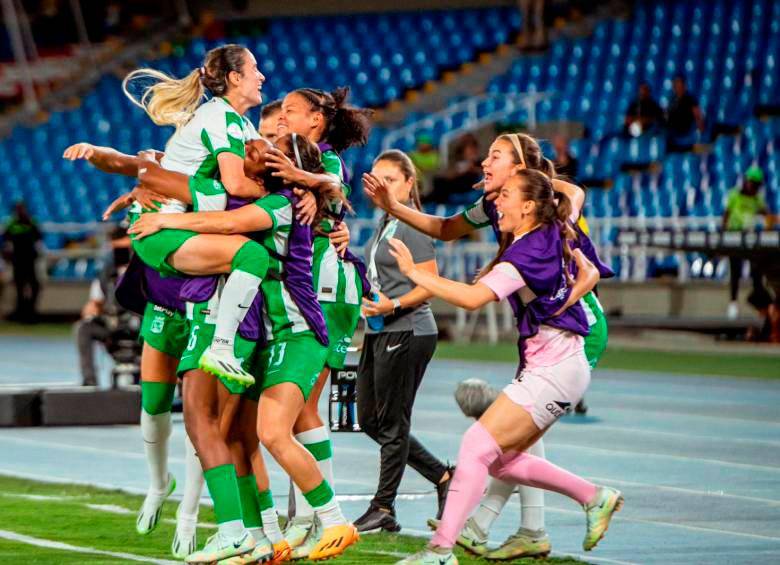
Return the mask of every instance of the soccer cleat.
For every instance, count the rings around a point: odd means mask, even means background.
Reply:
[[[294,561],[308,558],[309,554],[312,552],[319,542],[321,538],[322,528],[319,520],[315,520],[301,544],[294,548],[289,559]]]
[[[207,541],[203,549],[195,552],[186,557],[185,562],[188,564],[211,564],[220,562],[252,552],[255,547],[255,541],[251,534],[245,530],[240,537],[232,539],[227,539],[218,533],[210,537]]]
[[[289,561],[292,551],[292,549],[289,543],[285,538],[283,540],[273,545],[273,556],[270,562],[273,565],[284,562]]]
[[[393,512],[389,511],[385,511],[371,504],[366,512],[353,522],[355,527],[360,534],[367,534],[385,531],[394,533],[401,531],[401,526],[397,521]]]
[[[586,513],[587,527],[586,535],[583,542],[583,548],[586,552],[592,550],[603,537],[609,526],[613,513],[618,511],[622,508],[624,501],[623,497],[620,491],[607,487],[598,487],[596,494],[593,501],[582,506]]]
[[[248,387],[256,383],[253,376],[243,369],[239,360],[235,357],[231,351],[224,349],[214,349],[210,346],[203,353],[199,361],[199,367],[203,370],[225,380],[232,381],[244,386]]]
[[[476,556],[483,556],[488,552],[487,541],[487,534],[483,532],[472,518],[468,518],[464,526],[456,540],[456,543],[470,553]],[[432,531],[436,531],[440,523],[439,519],[430,519],[426,522]]]
[[[313,516],[301,517],[296,516],[291,519],[284,530],[284,537],[292,548],[296,548],[300,546],[308,536],[313,526]]]
[[[253,535],[255,542],[255,548],[251,551],[242,555],[233,557],[219,561],[216,565],[249,565],[270,563],[274,556],[274,551],[273,546],[268,538],[264,534],[259,538]]]
[[[150,491],[147,495],[137,516],[136,525],[136,529],[139,534],[144,535],[151,533],[156,527],[160,519],[165,500],[174,492],[176,485],[175,477],[169,473],[166,487],[162,495]]]
[[[355,544],[359,539],[359,535],[356,528],[353,524],[342,524],[344,525],[332,526],[324,529],[321,538],[307,558],[313,561],[322,560],[340,555],[351,545]]]
[[[422,550],[401,560],[396,562],[396,565],[458,565],[458,558],[451,552],[448,554],[442,554],[434,551],[427,547]]]
[[[196,533],[197,523],[197,514],[193,515],[184,514],[177,509],[176,517],[177,523],[171,549],[173,557],[183,560],[188,555],[196,551],[197,547],[197,537]]]
[[[517,532],[509,537],[499,548],[487,552],[484,556],[487,560],[496,561],[507,561],[517,559],[523,557],[546,557],[551,551],[551,545],[549,537],[544,530],[531,530],[524,528],[520,528]]]

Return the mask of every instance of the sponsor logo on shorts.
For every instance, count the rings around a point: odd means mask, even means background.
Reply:
[[[571,411],[571,403],[567,402],[554,401],[547,404],[545,408],[554,416],[557,418],[559,418],[565,415]]]
[[[155,312],[159,312],[171,317],[175,314],[174,313],[173,311],[167,308],[158,305],[154,305],[153,310]]]

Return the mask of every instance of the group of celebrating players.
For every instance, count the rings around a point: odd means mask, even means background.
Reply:
[[[105,217],[127,207],[134,256],[116,289],[119,302],[143,315],[141,375],[142,403],[141,425],[151,481],[135,527],[140,534],[152,532],[176,483],[166,467],[172,402],[177,381],[181,379],[186,435],[186,478],[171,552],[188,563],[244,564],[337,557],[360,538],[355,528],[344,516],[333,492],[332,444],[316,405],[331,369],[341,369],[359,320],[362,301],[372,293],[363,263],[348,250],[349,178],[339,153],[367,141],[372,112],[346,104],[347,88],[328,92],[304,87],[263,108],[260,134],[244,114],[261,103],[264,78],[253,55],[244,46],[230,44],[208,51],[202,66],[179,80],[147,68],[134,71],[124,81],[125,94],[158,125],[176,127],[163,153],[145,150],[135,156],[81,142],[65,149],[65,159],[85,159],[104,172],[136,177],[136,187],[110,205]],[[431,522],[437,533],[424,549],[399,563],[444,565],[458,562],[451,549],[457,542],[480,554],[487,553],[487,531],[518,484],[524,507],[522,528],[505,546],[504,558],[549,553],[550,545],[544,530],[542,488],[568,495],[582,505],[587,516],[586,551],[595,547],[624,501],[618,490],[597,486],[546,461],[541,438],[547,428],[583,397],[592,369],[606,345],[606,322],[593,290],[598,278],[611,276],[578,223],[584,195],[581,189],[559,179],[533,138],[521,133],[498,136],[484,162],[484,195],[463,213],[447,218],[433,217],[399,202],[379,175],[364,176],[364,191],[381,210],[431,237],[451,241],[479,228],[491,226],[500,243],[497,255],[472,284],[454,282],[417,267],[401,241],[390,241],[401,272],[415,284],[456,306],[472,309],[507,297],[517,318],[520,363],[516,377],[478,417],[464,436],[441,520]],[[290,477],[295,489],[295,518],[281,531],[260,443]],[[196,538],[198,507],[204,479],[214,504],[218,532],[198,550]],[[469,518],[484,494],[488,475],[492,477],[481,507]],[[144,85],[140,97],[130,94],[138,84]]]

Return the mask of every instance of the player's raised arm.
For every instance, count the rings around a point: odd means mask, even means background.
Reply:
[[[137,175],[140,160],[138,157],[122,153],[110,147],[97,146],[84,142],[80,142],[66,148],[63,154],[63,158],[71,161],[82,160],[86,160],[95,167],[104,172],[134,177]]]

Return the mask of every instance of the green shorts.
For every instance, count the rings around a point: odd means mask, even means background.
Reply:
[[[217,302],[210,300],[205,302],[195,303],[187,303],[188,314],[187,319],[189,330],[185,348],[181,356],[177,370],[178,376],[183,376],[186,372],[198,369],[199,360],[204,351],[210,346],[214,335],[216,322],[216,312],[212,315],[212,305]],[[256,343],[237,335],[235,340],[234,353],[237,358],[242,360],[242,367],[250,373],[255,365]],[[248,389],[234,382],[220,379],[232,394],[243,394]]]
[[[607,346],[608,338],[608,330],[606,318],[600,303],[593,292],[589,292],[579,301],[585,311],[590,329],[589,335],[585,337],[584,347],[586,357],[591,368],[595,368],[604,352]]]
[[[181,274],[168,263],[168,257],[181,247],[186,241],[199,234],[193,231],[170,229],[164,229],[154,234],[141,239],[133,239],[131,246],[145,264],[159,272],[163,276],[174,276]]]
[[[178,359],[186,347],[188,334],[186,318],[180,312],[150,303],[146,305],[140,332],[140,340],[148,344],[155,349]]]
[[[308,332],[288,337],[274,340],[258,352],[256,370],[253,374],[262,376],[261,390],[265,390],[276,385],[289,382],[298,385],[303,394],[304,399],[308,399],[328,356],[328,348],[319,343],[312,333]]]
[[[341,303],[321,302],[322,311],[326,321],[329,341],[328,356],[325,364],[329,367],[335,369],[344,369],[347,351],[351,343],[360,318],[360,306],[356,305]]]

